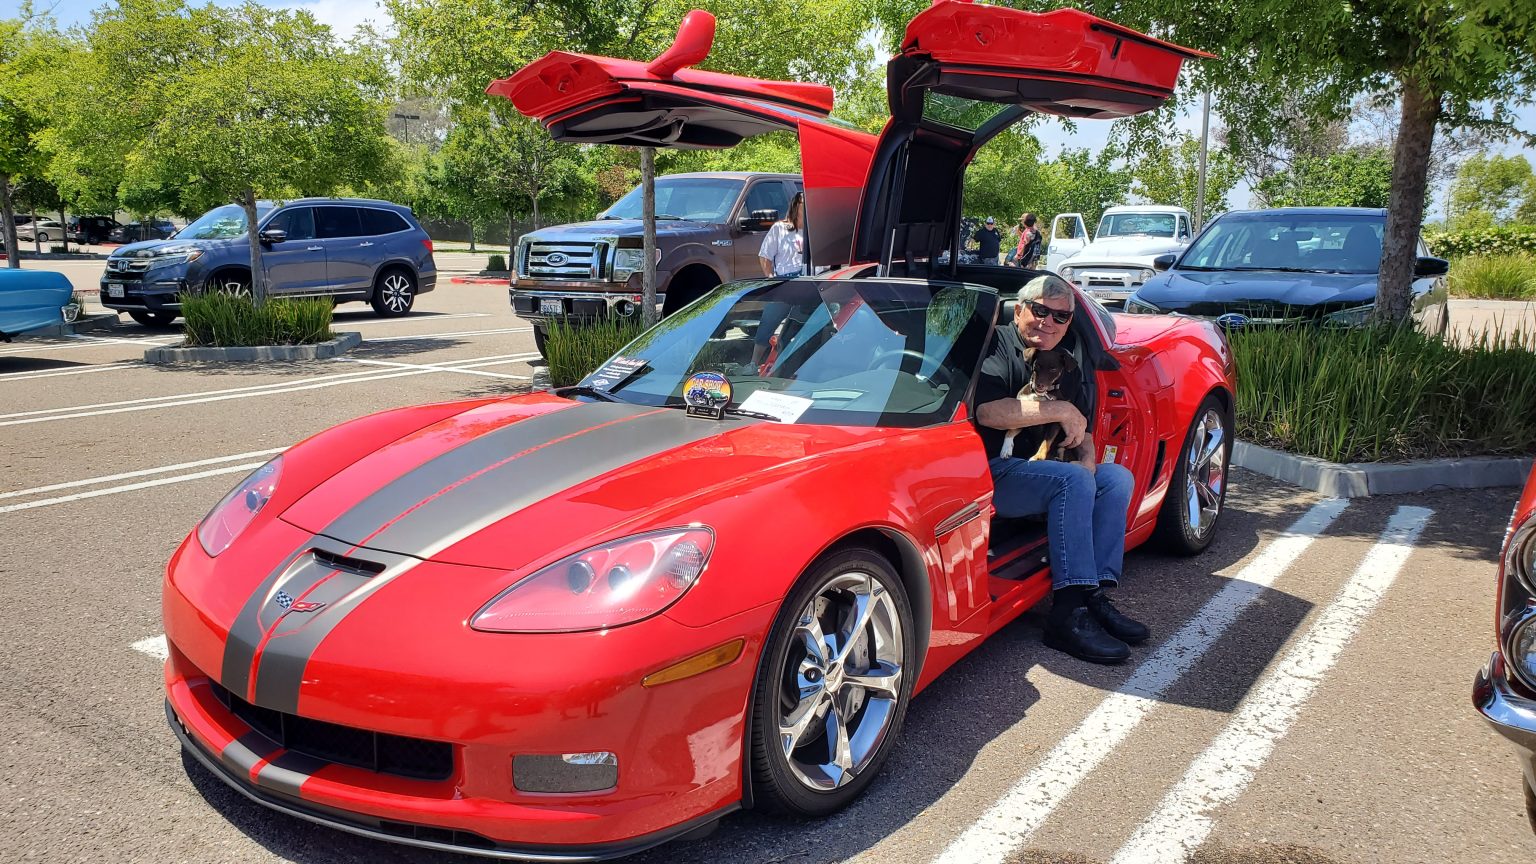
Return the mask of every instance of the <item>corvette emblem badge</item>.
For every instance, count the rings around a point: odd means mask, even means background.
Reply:
[[[274,596],[274,601],[281,607],[288,612],[300,613],[315,612],[327,605],[326,603],[296,600],[293,596],[283,590],[279,590]]]
[[[285,591],[279,590],[274,597],[275,602],[281,607],[285,609],[290,609],[295,599]]]

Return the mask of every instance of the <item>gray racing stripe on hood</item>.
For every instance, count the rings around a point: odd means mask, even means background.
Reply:
[[[262,607],[268,604],[279,582],[295,563],[309,549],[307,544],[289,553],[281,563],[268,574],[251,594],[232,624],[226,639],[222,668],[219,674],[219,683],[242,700],[249,697],[250,673],[256,649],[265,632],[261,614]]]
[[[687,417],[682,410],[645,408],[641,406],[594,403],[548,415],[548,420],[568,414],[567,421],[585,417],[580,424],[538,424],[544,434],[542,441],[502,437],[500,449],[480,445],[496,436],[488,435],[459,450],[474,448],[480,459],[473,462],[438,457],[363,501],[374,519],[383,510],[392,509],[381,524],[389,525],[362,548],[349,553],[355,556],[389,563],[387,569],[320,611],[297,632],[272,638],[263,652],[256,684],[256,705],[296,714],[307,663],[325,637],[371,594],[441,550],[496,521],[557,492],[629,464],[758,421],[733,418],[721,421]],[[391,508],[379,508],[378,499],[392,500]],[[530,420],[516,423],[508,432],[535,422]],[[354,544],[363,536],[339,535]],[[337,526],[353,516],[351,512],[332,523]]]
[[[368,538],[413,506],[439,493],[447,486],[497,462],[555,439],[579,433],[592,427],[633,417],[652,409],[628,404],[610,403],[581,404],[522,420],[475,438],[432,458],[372,493],[330,523],[320,533],[357,544],[387,549]]]
[[[429,500],[383,530],[367,545],[427,559],[471,534],[537,502],[609,472],[744,425],[760,421],[728,419],[724,422],[688,417],[680,410],[665,410],[622,423],[595,428],[584,434],[550,444],[484,473]]]

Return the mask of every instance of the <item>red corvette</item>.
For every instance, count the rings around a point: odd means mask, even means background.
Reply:
[[[164,584],[167,712],[184,747],[231,786],[264,805],[346,831],[419,846],[530,860],[598,860],[647,848],[753,804],[804,816],[831,813],[862,792],[888,757],[913,694],[1048,592],[1042,524],[993,520],[991,480],[969,402],[979,361],[1028,270],[940,263],[958,233],[960,176],[979,145],[1029,110],[1105,118],[1151,109],[1168,96],[1187,51],[1071,10],[1038,14],[943,0],[914,19],[889,73],[894,118],[878,138],[828,122],[825,88],[687,71],[709,48],[694,16],[674,49],[650,65],[555,53],[494,86],[566,139],[722,147],[758,132],[795,126],[802,135],[816,261],[848,265],[828,277],[727,284],[647,332],[576,387],[554,394],[420,406],[364,417],[297,444],[226,495],[174,554]],[[1064,344],[1087,370],[1102,460],[1126,464],[1137,478],[1127,537],[1132,546],[1154,535],[1190,554],[1209,544],[1223,505],[1232,424],[1233,364],[1219,331],[1195,319],[1115,316],[1083,297]],[[752,362],[759,325],[778,333],[767,362]]]

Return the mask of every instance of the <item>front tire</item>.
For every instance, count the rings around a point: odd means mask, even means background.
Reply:
[[[399,317],[411,312],[416,295],[416,279],[410,272],[400,268],[392,268],[379,275],[370,302],[375,312],[382,317]]]
[[[161,327],[170,325],[177,318],[177,313],[168,311],[146,310],[128,310],[129,317],[142,326],[154,326]]]
[[[545,330],[539,326],[535,326],[533,332],[536,349],[542,358],[547,360],[548,356],[547,347],[548,336]]]
[[[1227,490],[1227,474],[1234,436],[1232,416],[1214,393],[1204,399],[1196,411],[1180,452],[1167,494],[1160,508],[1156,532],[1158,543],[1174,554],[1194,555],[1203,551],[1213,541]]]
[[[911,696],[916,661],[915,634],[908,598],[898,577],[887,560],[866,549],[851,549],[825,558],[803,576],[788,596],[770,632],[758,672],[752,720],[752,765],[755,800],[766,809],[794,816],[824,817],[850,804],[873,780],[896,743]]]
[[[231,272],[222,274],[216,274],[207,281],[204,288],[204,293],[221,293],[239,297],[252,297],[251,281],[244,274],[237,272]]]

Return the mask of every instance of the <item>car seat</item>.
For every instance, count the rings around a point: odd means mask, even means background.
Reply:
[[[1342,248],[1341,269],[1364,271],[1374,271],[1379,267],[1382,245],[1381,239],[1370,226],[1358,225],[1349,230]]]

